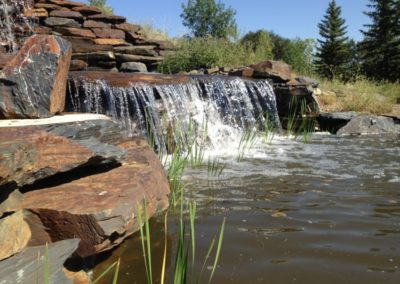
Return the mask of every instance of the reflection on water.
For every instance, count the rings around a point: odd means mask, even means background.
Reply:
[[[223,216],[227,218],[222,254],[213,283],[400,283],[400,142],[398,137],[373,137],[341,138],[320,135],[314,137],[310,145],[279,138],[270,145],[259,145],[240,163],[235,162],[235,153],[225,156],[226,168],[222,176],[210,180],[206,169],[193,169],[186,171],[187,199],[195,199],[198,204],[198,218],[196,222],[198,261],[195,271],[201,269],[202,261],[212,238],[218,233]],[[109,262],[121,255],[123,264],[120,283],[145,283],[140,245],[137,237],[124,243],[122,247],[113,252]],[[151,221],[155,245],[154,267],[160,267],[163,249],[163,219]],[[170,250],[176,237],[176,230],[172,226],[168,233]]]

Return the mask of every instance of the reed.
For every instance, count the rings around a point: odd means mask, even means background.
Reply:
[[[254,129],[250,129],[252,130],[247,130],[243,132],[239,143],[238,150],[238,154],[236,160],[239,162],[243,159],[245,155],[253,146],[257,139],[257,131]]]

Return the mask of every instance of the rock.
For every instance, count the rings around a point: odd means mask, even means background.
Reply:
[[[84,20],[83,27],[86,28],[111,28],[111,24],[98,21],[90,20],[86,20],[85,22]]]
[[[163,57],[147,56],[135,55],[129,54],[115,53],[115,56],[118,62],[136,62],[151,63],[155,63],[163,61]]]
[[[332,112],[330,113],[320,113],[317,119],[319,125],[321,130],[324,131],[328,131],[334,134],[341,128],[347,124],[350,120],[358,115],[356,112]]]
[[[107,23],[116,24],[120,24],[126,22],[126,18],[125,17],[112,15],[98,14],[100,15],[94,15],[88,16],[88,19],[93,20],[102,21]]]
[[[4,67],[13,57],[13,55],[12,54],[4,53],[0,52],[0,69],[4,68]]]
[[[32,8],[34,9],[29,9],[24,12],[24,16],[27,18],[47,18],[49,15],[46,9],[42,8]]]
[[[93,28],[92,30],[98,38],[113,39],[125,39],[125,32],[122,31],[117,29],[101,28],[102,29],[97,28]]]
[[[392,118],[380,116],[372,115],[361,115],[351,119],[349,123],[343,127],[338,130],[336,134],[339,135],[365,135],[380,134],[378,135],[400,133],[400,129],[395,124]]]
[[[96,38],[98,39],[94,39],[94,43],[97,45],[118,46],[127,45],[126,41],[123,39],[116,39],[100,38]]]
[[[60,6],[69,8],[80,7],[86,6],[86,4],[84,3],[71,1],[65,0],[48,0],[46,1]]]
[[[245,67],[237,70],[233,70],[229,72],[229,75],[232,76],[246,77],[249,78],[253,77],[254,70],[253,69],[248,67]]]
[[[124,62],[126,63],[122,63],[120,68],[118,69],[122,72],[129,72],[127,73],[140,72],[145,73],[147,72],[147,68],[145,64],[138,62]]]
[[[268,79],[269,78],[276,80],[279,82],[286,82],[290,81],[291,77],[291,68],[289,65],[282,61],[276,61],[270,60],[254,65],[249,66],[254,69],[254,72],[253,77],[256,78]]]
[[[49,3],[42,3],[38,2],[40,3],[35,3],[34,6],[36,8],[43,8],[47,10],[52,10],[61,9],[62,7],[58,5]]]
[[[52,33],[52,29],[48,27],[42,26],[35,26],[34,29],[34,33],[37,34],[41,34],[50,35]]]
[[[108,250],[117,245],[134,232],[138,230],[137,214],[139,205],[145,200],[148,204],[148,211],[150,216],[167,208],[169,189],[168,182],[163,169],[155,154],[143,140],[138,139],[117,145],[127,150],[128,154],[120,167],[114,168],[109,171],[82,177],[67,183],[25,193],[22,208],[28,209],[36,214],[41,220],[53,241],[74,237],[78,237],[82,240],[76,253],[82,257],[92,256],[102,251]]]
[[[63,111],[65,103],[66,82],[72,52],[70,43],[63,39],[57,36],[35,35],[27,40],[24,45],[18,53],[4,68],[0,76],[6,81],[0,82],[0,117],[7,118],[30,118],[47,117]]]
[[[103,51],[98,51],[100,52],[84,53],[77,53],[73,54],[72,59],[77,59],[84,60],[90,64],[88,65],[95,65],[100,61],[106,62],[109,61],[115,61],[115,56],[113,52]]]
[[[102,45],[100,46],[95,44],[93,39],[86,38],[66,37],[65,37],[72,45],[73,54],[74,53],[89,53],[102,51],[100,52],[108,51],[112,53],[113,49],[111,45]]]
[[[56,174],[66,172],[76,168],[91,165],[97,165],[105,163],[116,162],[124,155],[123,151],[112,146],[102,144],[95,139],[90,139],[82,141],[72,141],[66,138],[50,134],[34,126],[27,126],[23,127],[0,127],[0,190],[2,185],[13,182],[19,186],[23,186]]]
[[[307,86],[311,86],[313,88],[318,88],[319,84],[320,83],[316,80],[312,78],[304,76],[300,76],[295,78],[295,80],[300,84],[302,84]]]
[[[68,283],[72,284],[72,280],[66,277],[63,266],[64,263],[74,252],[78,248],[79,239],[70,239],[50,244],[48,246],[32,247],[26,249],[22,252],[10,258],[0,262],[0,283],[5,284],[10,284],[53,283],[61,284]],[[48,268],[48,279],[45,279],[45,268],[46,262],[49,263]]]
[[[72,60],[70,66],[70,71],[78,71],[85,70],[88,66],[87,62],[82,60],[76,59],[74,60]]]
[[[116,23],[115,28],[118,29],[128,32],[136,32],[142,29],[141,28],[139,25],[136,25],[128,23],[123,23],[121,24],[117,24]]]
[[[219,73],[219,67],[214,67],[216,68],[210,68],[206,69],[206,74],[215,74]]]
[[[100,9],[98,7],[92,6],[84,6],[80,7],[76,7],[72,8],[72,10],[80,13],[84,15],[91,15],[100,14],[102,13]]]
[[[8,213],[13,211],[15,208],[19,208],[21,203],[22,203],[23,197],[22,193],[19,190],[15,189],[17,185],[11,184],[10,184],[6,186],[2,186],[2,188],[0,192],[0,218],[2,218],[4,214],[4,213]]]
[[[66,270],[68,269],[64,269],[64,272],[67,277],[72,280],[73,284],[92,284],[92,282],[90,276],[86,272],[82,270],[77,272],[71,271]]]
[[[52,241],[47,234],[39,218],[28,211],[21,210],[0,220],[0,261],[20,252],[28,246],[43,245]]]
[[[73,19],[57,17],[49,17],[45,19],[45,24],[48,26],[63,26],[67,27],[80,28],[81,26],[81,24]]]
[[[73,36],[87,38],[96,38],[96,36],[91,30],[87,29],[76,28],[68,27],[59,27],[55,29],[55,31],[60,33],[65,36]]]
[[[116,53],[127,54],[135,55],[150,56],[158,56],[158,53],[154,50],[155,46],[125,46],[121,47],[117,47],[113,49]]]
[[[75,11],[67,10],[54,10],[49,13],[50,17],[59,17],[64,18],[77,19],[81,20],[83,19],[83,15],[80,13]]]

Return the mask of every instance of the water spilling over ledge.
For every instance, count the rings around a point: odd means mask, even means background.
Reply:
[[[202,129],[206,123],[208,129],[207,138],[212,146],[222,146],[226,138],[231,137],[235,130],[255,129],[267,118],[275,128],[280,128],[280,124],[276,104],[276,99],[271,86],[266,80],[249,80],[237,77],[219,76],[196,76],[180,75],[172,76],[157,74],[133,74],[93,72],[71,72],[69,80],[69,93],[67,105],[67,111],[80,112],[101,113],[112,117],[120,122],[126,130],[129,136],[146,133],[154,139],[156,146],[163,149],[167,148],[165,137],[171,137],[174,141],[183,133],[189,133],[193,128]]]

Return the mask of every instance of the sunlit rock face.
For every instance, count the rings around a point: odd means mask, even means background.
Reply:
[[[64,111],[65,101],[66,83],[71,57],[72,48],[69,42],[58,36],[34,35],[27,40],[24,45],[11,61],[9,61],[0,74],[0,117],[5,118],[37,118],[48,117],[56,113]]]

